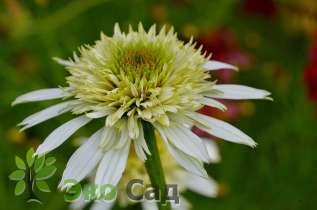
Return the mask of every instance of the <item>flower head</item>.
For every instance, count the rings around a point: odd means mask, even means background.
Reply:
[[[127,34],[121,32],[117,24],[113,37],[108,37],[102,34],[100,39],[93,47],[87,46],[80,49],[81,57],[74,56],[74,60],[64,63],[71,75],[67,79],[69,87],[64,90],[76,98],[80,103],[80,109],[75,110],[76,114],[100,115],[107,116],[106,123],[108,127],[118,124],[120,120],[129,122],[129,138],[137,138],[139,134],[135,128],[139,119],[156,122],[166,126],[170,125],[170,113],[191,112],[201,107],[202,93],[210,90],[210,82],[205,80],[210,77],[207,72],[203,70],[201,64],[207,62],[206,58],[201,54],[200,50],[195,50],[192,41],[186,44],[178,40],[172,29],[167,32],[163,28],[158,35],[153,25],[147,34],[141,24],[137,32],[132,30]]]
[[[255,146],[256,144],[251,138],[236,128],[222,121],[195,112],[205,105],[225,110],[225,105],[215,99],[269,99],[270,93],[266,91],[239,85],[219,85],[210,78],[209,70],[228,69],[237,70],[234,66],[220,62],[211,60],[200,49],[195,50],[193,40],[186,44],[178,39],[172,29],[167,31],[164,27],[158,34],[154,25],[147,33],[140,24],[137,32],[130,29],[128,33],[121,32],[118,25],[115,26],[114,34],[111,38],[101,34],[101,40],[94,45],[81,47],[78,56],[75,52],[73,59],[66,60],[56,59],[59,63],[64,65],[70,74],[66,79],[68,87],[37,90],[18,97],[13,104],[62,98],[63,102],[31,115],[19,124],[25,129],[67,112],[71,112],[76,117],[53,131],[37,149],[36,154],[40,155],[48,152],[58,147],[80,128],[97,118],[104,119],[106,123],[88,139],[71,157],[63,174],[63,180],[72,179],[80,181],[88,175],[94,168],[98,166],[95,180],[96,184],[110,184],[117,185],[125,169],[132,141],[137,157],[143,161],[151,155],[144,137],[142,122],[147,121],[157,130],[161,137],[166,149],[179,164],[189,171],[200,176],[207,177],[207,173],[203,167],[203,162],[211,162],[205,142],[191,131],[191,127],[195,126],[212,135],[232,142]]]

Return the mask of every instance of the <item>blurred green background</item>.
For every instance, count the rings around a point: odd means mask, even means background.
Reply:
[[[239,83],[271,91],[275,102],[263,101],[247,101],[230,103],[231,110],[226,114],[210,111],[216,115],[236,125],[255,139],[259,145],[255,149],[219,141],[222,160],[220,164],[208,166],[208,171],[220,184],[219,198],[208,199],[189,192],[184,195],[193,203],[193,210],[312,210],[317,208],[317,151],[317,137],[316,104],[308,97],[304,69],[309,62],[309,52],[311,48],[313,34],[316,27],[317,4],[315,0],[288,1],[284,0],[174,0],[168,1],[138,0],[4,0],[0,2],[0,160],[0,209],[13,210],[23,209],[68,210],[68,206],[63,200],[63,195],[55,189],[68,158],[76,147],[70,141],[52,153],[57,159],[58,172],[50,182],[52,193],[40,194],[44,205],[26,204],[26,196],[14,197],[14,182],[8,181],[8,175],[15,169],[14,155],[23,156],[31,146],[35,147],[58,125],[71,117],[66,115],[51,120],[20,134],[15,125],[30,114],[47,107],[51,102],[28,104],[12,108],[10,104],[17,95],[36,89],[53,87],[65,84],[66,71],[52,60],[52,56],[67,58],[82,44],[92,44],[99,38],[100,30],[110,36],[113,30],[113,25],[118,21],[124,30],[130,24],[136,27],[138,22],[142,22],[147,28],[155,22],[159,27],[164,24],[173,25],[181,38],[186,41],[192,34],[197,42],[205,45],[205,49],[214,53],[214,58],[238,65],[240,69],[239,74],[223,71],[218,74],[221,83]],[[89,126],[77,133],[75,137],[91,134]],[[129,209],[141,209],[138,205]]]

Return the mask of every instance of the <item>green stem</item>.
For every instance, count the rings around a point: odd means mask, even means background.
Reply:
[[[147,159],[145,163],[145,166],[149,176],[152,185],[155,189],[159,189],[159,191],[161,195],[160,199],[158,203],[159,210],[171,210],[171,206],[169,202],[167,200],[168,195],[167,194],[167,190],[168,190],[166,185],[164,173],[161,162],[156,140],[153,126],[150,123],[143,121],[143,125],[145,140],[146,138],[147,145],[151,153],[151,155],[147,155]]]

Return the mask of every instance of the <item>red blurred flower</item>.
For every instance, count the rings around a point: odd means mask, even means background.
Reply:
[[[207,51],[208,53],[212,53],[212,59],[221,61],[236,65],[240,68],[248,68],[250,64],[250,56],[238,46],[238,44],[232,32],[226,29],[223,29],[218,31],[209,33],[198,37],[198,41],[199,45],[203,45],[203,50]],[[232,70],[219,70],[221,71],[214,72],[219,79],[224,82],[228,82],[232,80],[234,73]]]
[[[243,6],[243,10],[246,14],[253,15],[257,15],[271,18],[275,16],[277,12],[276,4],[275,4],[274,0],[244,0],[242,6]]]
[[[310,50],[310,62],[313,63],[317,63],[317,31],[313,34],[312,39],[312,46]]]
[[[306,84],[307,89],[309,98],[314,101],[317,101],[317,32],[316,32],[312,40],[312,46],[310,51],[309,62],[309,63],[306,68],[304,74],[304,80]]]
[[[241,108],[239,103],[237,102],[225,101],[221,101],[227,108],[227,110],[226,111],[222,111],[213,107],[205,106],[197,112],[204,114],[205,115],[206,115],[221,119],[222,119],[226,121],[235,121],[239,119],[241,114]]]
[[[306,68],[304,73],[304,77],[306,84],[308,92],[309,98],[312,100],[317,101],[317,62],[312,62],[314,63],[310,63]]]

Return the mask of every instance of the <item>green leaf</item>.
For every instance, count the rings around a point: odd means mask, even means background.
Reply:
[[[39,171],[37,175],[36,173],[36,177],[35,177],[37,181],[45,180],[48,179],[54,175],[57,169],[55,166],[48,166],[44,167],[41,171]]]
[[[39,190],[43,192],[51,192],[51,191],[48,185],[45,181],[36,181],[36,185]]]
[[[23,170],[17,170],[13,172],[9,175],[9,179],[13,181],[17,181],[21,180],[25,178],[25,171]]]
[[[19,181],[16,185],[15,190],[15,195],[18,196],[22,194],[25,190],[26,188],[26,184],[24,180]]]
[[[34,153],[34,149],[32,148],[30,148],[27,153],[26,156],[27,163],[30,168],[33,166],[34,160],[34,156],[33,158]]]
[[[56,161],[56,158],[52,157],[48,157],[50,158],[47,158],[45,165],[46,163],[46,167],[47,166],[53,165]]]
[[[44,155],[40,157],[36,157],[34,165],[35,173],[38,173],[43,167],[45,163],[45,157]]]
[[[16,165],[19,169],[26,170],[26,166],[24,162],[20,157],[16,156],[15,157],[15,161]]]

